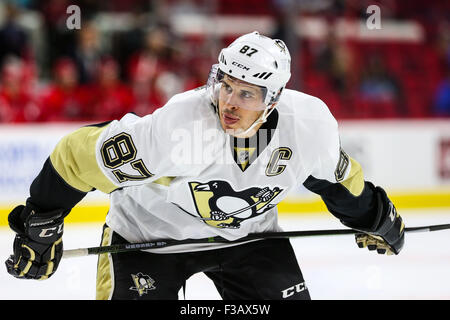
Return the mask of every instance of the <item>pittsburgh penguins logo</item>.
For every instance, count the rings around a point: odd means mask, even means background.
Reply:
[[[147,293],[148,293],[148,291],[156,289],[154,285],[155,281],[150,277],[140,272],[136,274],[131,274],[131,275],[134,285],[133,287],[130,287],[130,290],[133,290],[138,292],[139,296],[141,296]]]
[[[276,38],[275,43],[280,49],[283,53],[286,53],[286,46],[284,42],[281,40],[277,39]]]
[[[270,189],[269,187],[259,188],[255,187],[236,192],[227,181],[214,180],[206,183],[194,182],[189,183],[196,209],[200,219],[209,225],[220,228],[239,228],[242,221],[258,216],[275,206],[275,204],[270,204],[271,201],[280,194],[283,190],[277,187]]]

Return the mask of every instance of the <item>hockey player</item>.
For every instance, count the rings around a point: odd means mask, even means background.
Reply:
[[[206,87],[175,95],[165,106],[142,118],[131,114],[107,123],[83,127],[63,138],[54,149],[30,187],[30,195],[25,204],[14,208],[9,216],[9,224],[16,233],[12,255],[6,262],[8,272],[20,279],[46,279],[55,272],[62,256],[63,219],[89,191],[97,189],[110,194],[110,207],[103,230],[102,245],[140,242],[158,239],[193,239],[221,236],[229,240],[236,240],[250,233],[281,231],[277,221],[277,204],[293,189],[301,184],[321,196],[330,212],[345,225],[362,231],[356,237],[358,245],[382,253],[399,253],[404,243],[404,223],[384,190],[363,179],[361,166],[344,152],[340,145],[337,123],[325,104],[319,98],[284,88],[290,77],[290,55],[284,43],[253,32],[240,37],[220,52],[218,64],[213,66]],[[97,299],[176,299],[183,284],[193,274],[203,272],[211,279],[224,299],[311,299],[289,239],[267,239],[237,244],[221,243],[177,246],[125,253],[99,255],[97,275]]]

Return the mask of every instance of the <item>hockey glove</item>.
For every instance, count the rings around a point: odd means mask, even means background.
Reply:
[[[355,234],[355,239],[358,247],[362,248],[366,247],[370,250],[376,250],[380,254],[397,255],[402,249],[404,242],[404,224],[394,205],[389,199],[385,191],[380,187],[376,187],[375,190],[377,205],[377,215],[374,223],[372,227],[367,229],[361,228],[356,228],[354,229],[364,232]]]
[[[66,214],[61,210],[44,213],[35,214],[35,211],[27,206],[20,205],[13,209],[7,218],[11,229],[17,233],[13,245],[13,254],[6,261],[7,272],[15,277],[23,279],[34,279],[43,280],[48,278],[55,272],[62,257],[63,249],[62,239],[63,229],[63,220]]]

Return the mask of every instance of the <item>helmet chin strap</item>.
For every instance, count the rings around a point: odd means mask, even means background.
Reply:
[[[275,104],[270,105],[272,106],[266,108],[260,116],[260,117],[255,120],[251,126],[244,131],[240,133],[232,135],[238,138],[247,138],[249,133],[259,124],[265,123],[267,120],[267,119],[272,112],[275,108]]]

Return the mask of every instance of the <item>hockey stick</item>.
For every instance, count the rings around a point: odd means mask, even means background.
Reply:
[[[136,251],[140,250],[160,248],[185,244],[214,243],[239,243],[254,240],[258,240],[274,238],[286,238],[312,236],[322,236],[343,235],[360,233],[360,231],[352,229],[331,229],[329,230],[292,231],[282,232],[271,232],[250,234],[237,240],[228,240],[219,236],[207,238],[197,239],[173,240],[173,239],[150,241],[151,242],[134,243],[110,245],[109,246],[84,248],[78,249],[64,250],[63,254],[63,258],[78,257],[80,256],[95,255],[106,253],[114,253]],[[405,228],[405,232],[411,233],[414,232],[429,232],[450,229],[450,224],[444,224],[440,225],[436,225],[415,227]]]
[[[264,201],[260,199],[258,201],[244,208],[236,210],[236,211],[229,213],[224,213],[225,218],[221,220],[225,220],[226,220],[233,216],[234,216],[245,211],[249,210]],[[277,196],[273,194],[276,193],[274,192],[280,191],[278,187],[274,187],[273,193],[270,199],[265,201],[265,202],[269,202],[274,198]],[[265,193],[267,193],[267,187],[266,187],[260,191],[256,194],[256,197],[259,197]],[[199,218],[200,220],[205,221],[220,221],[220,220],[216,220],[212,218]]]
[[[249,210],[263,201],[259,200],[253,204],[241,209],[235,211],[230,213],[224,213],[224,215],[226,218],[222,220],[226,220],[233,216],[243,212]],[[218,221],[220,220],[215,220],[212,218],[199,218],[200,220],[205,221]]]

